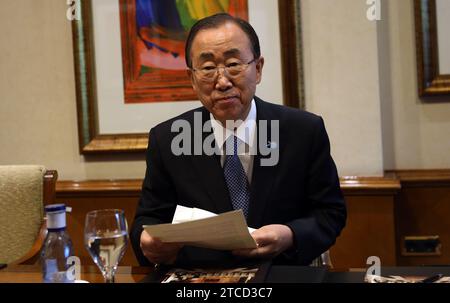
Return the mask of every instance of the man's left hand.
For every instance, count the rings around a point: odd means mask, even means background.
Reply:
[[[293,232],[288,226],[284,225],[276,224],[264,226],[256,230],[251,234],[257,244],[257,247],[253,249],[247,249],[235,250],[231,252],[234,254],[240,256],[246,257],[271,258],[275,257],[292,246],[293,244]]]

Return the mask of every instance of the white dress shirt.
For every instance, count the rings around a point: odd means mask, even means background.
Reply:
[[[238,145],[238,156],[245,171],[249,183],[251,183],[253,167],[253,160],[256,150],[256,122],[257,112],[254,98],[251,102],[251,108],[245,120],[238,124],[234,125],[229,125],[223,126],[220,121],[216,120],[210,112],[210,117],[216,143],[221,155],[221,166],[223,167],[226,156],[224,152],[224,144],[230,136],[234,135],[246,144]]]

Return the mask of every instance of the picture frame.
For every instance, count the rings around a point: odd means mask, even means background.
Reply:
[[[126,133],[118,132],[113,134],[107,133],[101,133],[99,123],[99,115],[97,111],[97,75],[95,57],[92,0],[77,1],[80,19],[72,21],[72,29],[75,72],[79,145],[80,154],[129,153],[142,153],[147,149],[148,141],[148,133]],[[279,16],[279,23],[281,50],[283,94],[283,103],[287,106],[298,108],[304,108],[303,75],[303,69],[301,47],[300,0],[288,1],[278,0]]]
[[[446,95],[450,93],[450,74],[444,74],[440,73],[440,59],[438,41],[438,29],[436,0],[414,0],[415,27],[416,41],[417,78],[418,82],[418,93],[420,97]]]

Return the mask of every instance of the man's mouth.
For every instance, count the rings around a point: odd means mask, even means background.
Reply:
[[[225,102],[229,102],[234,100],[238,98],[238,96],[232,95],[234,96],[229,96],[218,98],[216,98],[216,102],[220,102],[218,103]]]

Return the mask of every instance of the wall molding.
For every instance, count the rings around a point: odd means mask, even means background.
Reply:
[[[394,178],[390,177],[368,177],[350,176],[340,177],[340,183],[342,191],[346,195],[393,195],[397,193],[401,188],[400,181]]]
[[[129,180],[96,180],[74,181],[67,180],[63,181],[58,181],[56,187],[56,191],[59,197],[68,196],[74,197],[91,196],[138,196],[140,193],[142,184],[142,180],[138,179],[131,179]]]
[[[91,180],[77,181],[65,180],[57,182],[56,191],[60,197],[63,196],[108,195],[120,196],[139,195],[141,190],[142,183],[143,179],[132,179],[128,180]],[[369,194],[390,195],[399,191],[401,187],[399,180],[391,177],[368,177],[346,176],[339,179],[343,193],[346,194]]]
[[[415,187],[430,186],[434,187],[449,186],[450,184],[450,169],[417,169],[413,170],[389,170],[385,173],[391,175],[397,179],[401,182],[402,187]]]
[[[396,194],[403,187],[430,186],[446,186],[450,185],[450,169],[433,169],[417,170],[387,170],[384,177],[344,176],[340,178],[340,182],[342,190],[346,195],[359,195],[363,194],[372,195],[389,195]],[[137,196],[140,194],[143,179],[130,179],[128,180],[91,180],[77,181],[65,180],[57,182],[56,189],[58,196],[81,196],[90,195]]]

